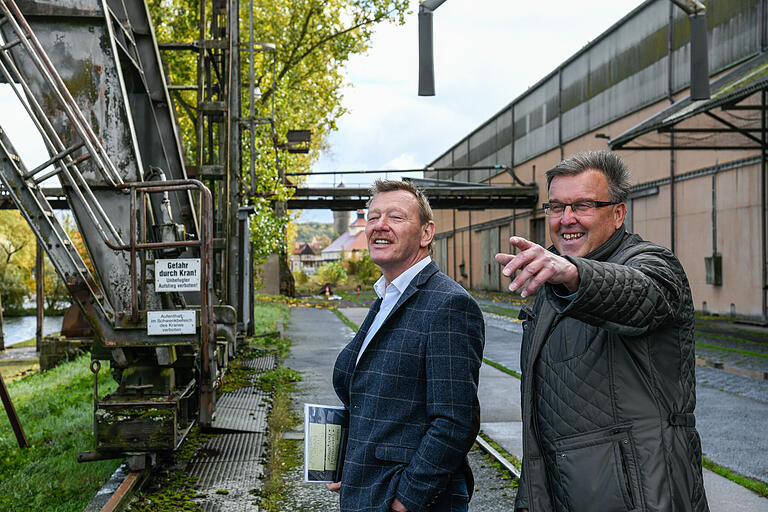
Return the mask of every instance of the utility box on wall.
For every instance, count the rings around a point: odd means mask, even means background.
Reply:
[[[716,286],[722,286],[722,257],[720,253],[715,253],[709,257],[705,257],[705,261],[706,283]]]

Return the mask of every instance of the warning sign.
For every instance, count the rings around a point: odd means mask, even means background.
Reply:
[[[195,334],[196,330],[196,314],[194,310],[178,310],[174,311],[147,311],[147,335]]]
[[[163,292],[199,291],[201,287],[200,258],[192,258],[188,259],[155,259],[155,288],[157,292]]]

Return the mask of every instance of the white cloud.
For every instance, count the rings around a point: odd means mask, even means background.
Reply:
[[[49,158],[40,135],[26,111],[8,84],[0,84],[0,125],[10,140],[22,160],[28,169],[32,169]]]
[[[417,15],[410,15],[405,26],[385,25],[378,28],[367,55],[356,56],[350,60],[347,70],[348,80],[355,85],[346,91],[344,103],[350,112],[338,122],[339,131],[329,137],[331,153],[323,156],[314,168],[318,170],[343,170],[381,168],[400,154],[410,153],[418,166],[424,166],[501,109],[639,4],[641,0],[619,0],[612,2],[597,0],[530,2],[503,0],[487,0],[480,2],[449,0],[433,14],[435,55],[436,97],[417,97]],[[418,5],[414,0],[412,7],[415,13]]]
[[[351,58],[346,73],[350,85],[345,92],[344,105],[350,112],[338,122],[339,131],[329,136],[330,150],[313,166],[317,171],[422,167],[437,157],[633,9],[642,0],[552,0],[544,2],[529,2],[518,0],[448,0],[434,14],[436,97],[417,97],[417,0],[411,0],[412,12],[404,26],[384,25],[377,28],[368,53]],[[21,126],[27,114],[7,106],[7,85],[0,88],[0,123],[8,132],[29,167],[43,161],[46,156],[40,142],[31,142],[36,133],[31,124]],[[338,177],[346,183],[370,183],[368,175]],[[310,184],[333,183],[333,176],[318,176],[310,179]],[[330,217],[330,212],[311,216]]]

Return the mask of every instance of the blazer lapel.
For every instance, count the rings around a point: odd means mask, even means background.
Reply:
[[[380,334],[391,319],[396,311],[426,283],[432,275],[438,271],[439,267],[432,261],[414,277],[407,288],[401,295],[395,305],[389,313],[370,342],[366,349],[366,353],[378,339]],[[361,328],[358,332],[357,339],[353,340],[354,346],[354,353],[356,357],[365,338],[368,330],[381,304],[382,300],[378,298],[375,313],[372,308],[364,323],[365,331]],[[350,373],[354,372],[357,368],[356,361],[352,361],[353,367]]]
[[[428,265],[417,274],[411,281],[406,289],[401,295],[395,305],[389,313],[382,325],[382,329],[398,309],[408,300],[428,281],[431,276],[439,270],[433,260]]]
[[[345,349],[349,351],[345,372],[346,376],[346,388],[351,390],[351,382],[352,376],[356,369],[357,356],[358,356],[360,349],[370,327],[379,311],[382,302],[382,298],[377,298],[371,307],[363,323],[352,340]]]

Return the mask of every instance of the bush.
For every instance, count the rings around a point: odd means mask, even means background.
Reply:
[[[381,273],[379,268],[371,259],[368,251],[363,251],[361,256],[355,263],[356,271],[355,273],[358,280],[363,284],[372,284],[380,277]]]
[[[23,302],[28,290],[25,281],[23,270],[12,263],[0,264],[0,295],[2,299],[2,304],[5,311],[11,313],[18,313],[23,311]]]
[[[293,272],[295,282],[299,285],[303,285],[307,284],[309,280],[309,276],[302,270],[297,270]]]
[[[340,262],[329,262],[320,267],[317,272],[318,281],[323,283],[340,284],[346,282],[348,275],[346,271]]]

